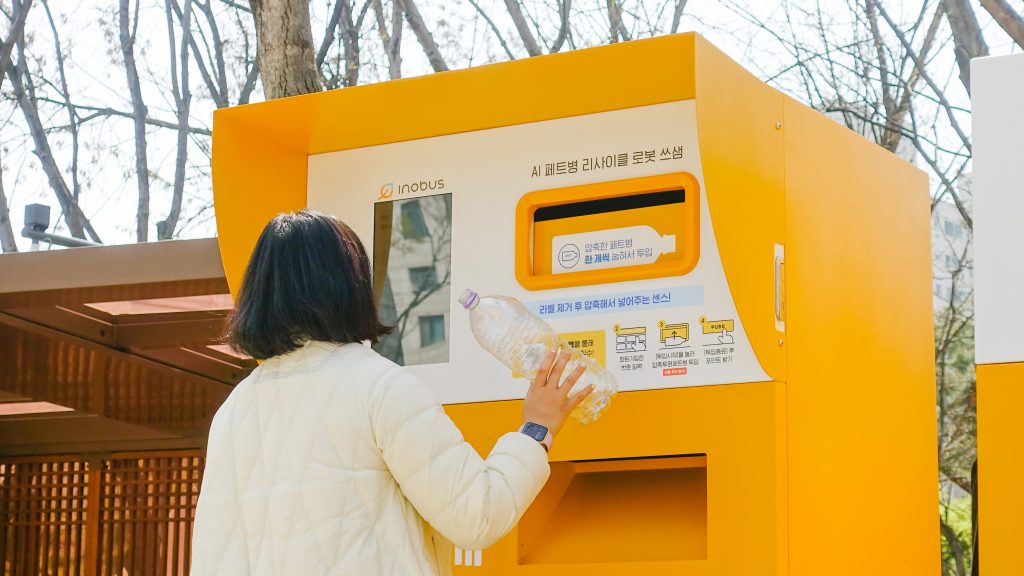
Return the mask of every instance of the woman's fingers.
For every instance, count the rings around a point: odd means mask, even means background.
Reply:
[[[566,350],[559,353],[558,358],[547,380],[547,385],[552,385],[556,388],[558,388],[562,373],[571,356],[571,350]]]
[[[538,370],[531,385],[531,389],[534,389],[542,387],[547,383],[549,372],[555,360],[557,349],[553,349],[546,352],[542,359]]]
[[[560,386],[563,395],[568,396],[568,394],[585,371],[585,366],[581,365],[575,368],[565,379]]]
[[[592,384],[569,396],[567,400],[570,412],[573,409],[590,395],[594,390],[594,385]]]

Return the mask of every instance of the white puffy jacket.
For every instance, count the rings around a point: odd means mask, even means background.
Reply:
[[[449,575],[452,543],[467,550],[485,549],[511,530],[547,480],[549,469],[545,451],[535,440],[515,431],[500,438],[485,461],[468,444],[427,388],[404,370],[360,344],[337,345],[314,341],[295,351],[266,361],[234,389],[214,418],[209,437],[206,468],[194,523],[192,576],[257,575],[397,575]]]

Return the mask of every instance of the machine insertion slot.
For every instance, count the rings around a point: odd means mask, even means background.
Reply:
[[[555,462],[551,462],[551,477],[518,526],[519,563],[523,565],[556,565],[616,562],[653,562],[702,560],[707,558],[707,479],[708,459],[706,454]]]
[[[684,275],[694,268],[699,258],[699,186],[692,174],[682,172],[531,192],[523,196],[516,208],[516,275],[521,285],[530,290],[558,288]]]
[[[685,202],[685,190],[681,189],[616,197],[582,201],[569,204],[563,204],[538,208],[534,215],[534,222],[538,222],[596,214],[675,204]]]

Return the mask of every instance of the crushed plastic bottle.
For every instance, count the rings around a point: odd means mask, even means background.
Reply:
[[[593,383],[594,389],[590,396],[574,409],[571,416],[579,422],[585,424],[595,421],[599,418],[617,391],[617,381],[613,375],[592,359],[569,347],[548,324],[533,314],[519,300],[504,296],[480,296],[472,290],[465,290],[459,297],[460,304],[469,311],[472,332],[482,347],[517,374],[531,380],[536,375],[546,351],[561,347],[573,350],[563,374],[570,374],[578,365],[584,365],[585,371],[569,393],[576,392]]]

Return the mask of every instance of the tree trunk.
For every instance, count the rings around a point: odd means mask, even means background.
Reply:
[[[344,48],[345,64],[344,85],[348,87],[357,85],[358,81],[360,61],[359,31],[354,19],[351,0],[338,0],[344,8],[339,24],[341,28],[342,40]]]
[[[622,11],[618,0],[607,0],[607,6],[610,30],[610,43],[617,43],[620,37],[624,41],[632,40],[622,21]]]
[[[17,252],[18,250],[12,224],[10,220],[8,203],[3,185],[2,170],[2,161],[0,161],[0,248],[4,252]]]
[[[14,4],[15,13],[11,27],[7,38],[5,39],[0,47],[0,87],[2,87],[4,77],[11,62],[11,55],[14,47],[18,40],[22,35],[26,19],[33,0],[26,0],[20,6]]]
[[[393,80],[401,78],[401,34],[403,26],[403,15],[400,0],[394,0],[392,4],[391,21],[391,31],[389,32],[385,19],[381,0],[372,0],[373,7],[378,25],[378,33],[388,59],[389,67],[389,78]]]
[[[531,31],[520,6],[520,0],[505,0],[505,4],[508,12],[512,19],[517,29],[527,51],[530,56],[540,56],[542,52],[538,44]]]
[[[1024,17],[1017,13],[1009,3],[1004,0],[980,0],[980,4],[986,9],[999,25],[1014,41],[1020,48],[1024,48]]]
[[[954,51],[959,71],[959,77],[966,90],[970,95],[970,59],[988,55],[989,51],[973,9],[967,0],[942,0],[942,8],[950,25],[953,37]]]
[[[23,113],[35,146],[34,151],[63,211],[68,228],[74,237],[85,238],[87,232],[93,241],[102,242],[74,199],[62,175],[51,150],[37,107],[31,80],[25,70],[27,66],[24,49],[19,40],[19,64],[8,66],[7,75],[12,81],[14,97]]]
[[[957,576],[967,576],[964,546],[955,531],[940,517],[940,531],[941,535],[946,541],[952,555]]]
[[[80,144],[78,115],[76,108],[73,104],[68,86],[59,32],[48,4],[47,0],[42,0],[42,4],[46,14],[55,43],[55,57],[59,74],[61,94],[64,100],[64,105],[69,117],[69,128],[72,142],[71,183],[72,197],[77,204],[81,189],[78,172]]]
[[[417,39],[424,51],[434,71],[439,72],[447,71],[449,69],[442,56],[414,1],[415,0],[395,0],[400,2],[407,20]]]
[[[671,33],[677,33],[680,24],[681,18],[684,12],[687,2],[687,0],[675,0],[675,4],[673,14],[673,18],[671,28]]]
[[[171,3],[176,4],[176,0],[165,0],[171,59],[172,91],[176,104],[178,120],[177,147],[171,206],[167,218],[157,223],[158,240],[167,240],[172,238],[178,223],[182,203],[188,152],[188,121],[191,97],[189,81],[189,51],[191,31],[192,0],[186,0],[182,10],[181,23],[182,37],[180,49],[180,68],[175,64],[176,52]],[[178,70],[180,70],[180,85],[178,81]]]
[[[132,102],[136,158],[135,164],[137,175],[138,192],[136,226],[136,238],[139,243],[148,241],[150,197],[147,150],[146,120],[147,109],[143,100],[140,81],[137,70],[134,51],[134,44],[139,16],[137,10],[142,0],[137,1],[134,24],[129,21],[130,0],[119,0],[119,38],[126,71],[129,91]]]
[[[273,99],[321,91],[322,86],[316,65],[308,5],[308,0],[250,0],[257,36],[257,52],[261,77],[266,99]]]
[[[560,23],[558,35],[552,44],[549,50],[550,53],[557,53],[562,47],[569,34],[570,30],[571,0],[561,0],[558,2],[559,8],[559,13]]]
[[[971,484],[972,512],[971,517],[972,535],[972,549],[971,576],[979,576],[979,539],[978,514],[979,508],[978,493],[978,462],[976,458],[972,465],[971,474]]]

